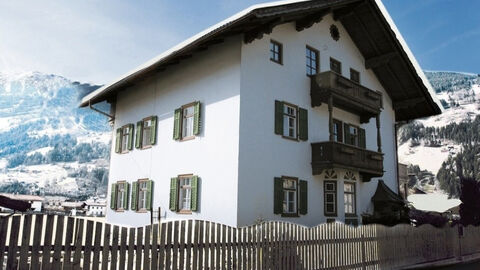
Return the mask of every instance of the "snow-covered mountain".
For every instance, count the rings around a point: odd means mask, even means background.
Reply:
[[[78,108],[78,104],[81,97],[99,87],[98,86],[74,82],[60,76],[32,72],[28,73],[10,75],[0,73],[0,191],[28,193],[67,194],[72,196],[85,195],[95,192],[104,192],[108,173],[108,161],[110,138],[110,128],[107,117],[86,108]],[[110,110],[108,104],[100,104],[100,108],[106,111]]]
[[[472,148],[480,142],[480,102],[480,80],[478,75],[458,72],[426,72],[427,77],[434,88],[445,109],[444,113],[440,115],[417,120],[402,126],[399,131],[399,144],[398,153],[400,162],[413,165],[418,165],[420,169],[429,171],[441,181],[432,182],[425,179],[416,184],[423,190],[441,190],[454,197],[458,196],[459,189],[458,172],[451,165],[455,163],[455,159],[462,159],[464,175],[476,177],[475,164],[475,158],[465,159],[469,152],[475,152]]]

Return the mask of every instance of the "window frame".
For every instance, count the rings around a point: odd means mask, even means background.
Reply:
[[[116,185],[116,191],[115,189],[116,195],[116,204],[115,211],[118,212],[123,212],[129,209],[124,209],[124,197],[125,197],[123,193],[128,191],[126,191],[128,184],[126,180],[120,180],[115,183]],[[121,193],[120,190],[120,184],[123,188],[123,190]],[[127,193],[127,197],[128,199],[128,195]]]
[[[150,142],[150,138],[152,133],[152,121],[154,116],[148,116],[150,117],[143,118],[142,120],[142,124],[141,141],[141,150],[150,148],[153,146]],[[148,142],[148,145],[145,145],[145,124],[149,119],[150,121],[150,135],[146,141]]]
[[[324,186],[323,184],[324,192],[324,216],[329,217],[337,217],[338,215],[338,190],[337,181],[329,180],[324,180]],[[327,194],[333,194],[334,199],[333,204],[334,208],[334,212],[331,212],[331,213],[327,211]],[[334,188],[334,190],[333,191],[327,190],[327,184],[333,184]]]
[[[297,141],[299,140],[299,107],[296,105],[287,102],[283,102],[282,118],[283,124],[282,136],[283,138],[292,140]],[[285,117],[291,117],[290,115],[285,112],[287,107],[291,107],[291,108],[295,109],[295,136],[291,136],[285,135],[285,128],[290,129],[288,125],[286,127],[285,124]]]
[[[344,137],[343,124],[344,124],[343,121],[337,119],[333,119],[333,123],[334,125],[333,130],[334,140],[335,142],[344,143],[345,139]],[[335,131],[335,126],[337,126],[337,131]],[[341,138],[340,139],[340,140],[337,139]],[[339,133],[341,134],[338,134]]]
[[[137,208],[136,212],[143,213],[147,212],[148,211],[146,207],[147,205],[148,187],[147,182],[151,180],[147,178],[142,178],[144,179],[138,179],[137,182],[137,200],[136,205],[137,203]],[[140,195],[141,189],[140,185],[141,183],[145,183],[146,186],[145,187],[144,194],[145,192],[145,197],[144,201],[145,207],[140,207]]]
[[[189,103],[182,106],[181,107],[180,127],[180,141],[186,141],[195,139],[196,135],[194,134],[195,110],[195,105],[197,102],[196,101]],[[191,125],[192,134],[193,135],[184,137],[184,118],[185,120],[184,109],[191,107],[192,107],[193,111],[193,113],[190,117],[192,118],[192,127]]]
[[[356,134],[354,136],[349,130],[350,141],[351,140],[353,136],[355,139],[355,143],[353,144],[352,145],[351,141],[347,142],[346,138],[345,137],[345,131],[344,134],[344,140],[345,144],[350,145],[356,147],[360,147],[359,144],[360,144],[359,139],[359,131],[360,127],[356,125],[348,123],[349,128],[354,128],[356,130]]]
[[[330,57],[330,70],[335,73],[341,75],[342,75],[342,63],[338,60],[332,57]],[[336,63],[334,62],[338,63],[339,68],[339,72],[338,72],[332,68],[332,64]]]
[[[360,72],[352,68],[350,68],[350,80],[358,84],[360,84],[361,80],[360,76]],[[358,81],[353,79],[353,74],[356,74],[358,77]]]
[[[319,56],[320,54],[318,50],[308,45],[306,45],[306,68],[307,70],[306,75],[308,76],[312,76],[318,73],[319,71]],[[315,59],[315,73],[311,74],[309,74],[309,68],[311,72],[312,66],[311,67],[312,60],[311,55],[312,53],[315,54],[316,58]],[[310,51],[310,54],[307,53]]]
[[[129,133],[131,132],[127,129],[131,128],[129,123],[125,125],[124,125],[119,129],[121,129],[120,136],[121,137],[120,142],[120,154],[124,154],[129,152],[131,150],[127,149],[129,148],[128,141],[130,135]],[[126,129],[129,131],[125,133],[125,129]],[[125,151],[123,148],[124,144],[125,146]],[[132,132],[132,137],[133,135],[133,130]],[[126,140],[125,138],[126,135]]]
[[[282,181],[282,188],[283,198],[285,198],[285,191],[287,190],[291,191],[294,189],[285,189],[284,184],[286,180],[291,180],[295,181],[295,188],[296,186],[295,193],[295,212],[285,212],[285,208],[284,210],[283,206],[285,203],[285,201],[283,201],[282,206],[282,212],[281,216],[284,217],[299,217],[299,179],[296,177],[287,176],[283,176],[281,177]]]
[[[192,179],[194,175],[192,174],[184,174],[182,175],[178,175],[177,178],[177,200],[176,205],[177,203],[177,209],[176,213],[183,214],[192,214],[191,206],[192,192]],[[181,203],[182,198],[180,197],[182,186],[180,186],[181,180],[184,179],[190,179],[190,187],[189,185],[190,193],[190,205],[188,210],[186,209],[181,209]]]
[[[354,182],[348,181],[344,181],[344,190],[343,188],[344,194],[344,211],[346,217],[356,217],[357,215],[356,206],[357,208],[356,201],[356,183]],[[345,195],[347,195],[347,194],[352,196],[352,205],[353,213],[347,213]],[[352,185],[353,187],[353,192],[349,192],[345,191],[345,189],[346,185]]]
[[[281,65],[283,65],[283,44],[275,40],[271,39],[269,45],[269,58],[271,61]],[[278,60],[275,59],[275,55],[278,55]],[[275,51],[275,45],[278,49],[278,51]],[[272,43],[274,46],[274,48],[272,48]]]

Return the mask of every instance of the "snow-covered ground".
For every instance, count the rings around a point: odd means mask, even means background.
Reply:
[[[407,200],[412,203],[415,208],[420,210],[429,211],[444,212],[453,207],[457,206],[462,202],[458,199],[449,199],[447,195],[440,192],[434,192],[436,193],[418,194],[413,194],[408,196]]]
[[[31,151],[27,153],[27,156],[30,156],[36,153],[41,153],[39,154],[46,155],[51,149],[52,151],[53,147],[44,147],[42,148],[41,148]]]
[[[406,164],[410,164],[419,165],[421,169],[425,169],[432,172],[432,173],[436,174],[440,168],[442,164],[450,155],[454,155],[461,151],[461,146],[453,143],[447,145],[454,147],[452,149],[448,149],[448,146],[436,147],[425,147],[423,144],[419,146],[414,147],[410,147],[411,140],[408,140],[407,142],[399,146],[398,151],[398,157],[400,162]]]

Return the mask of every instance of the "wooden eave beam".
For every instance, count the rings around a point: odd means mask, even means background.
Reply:
[[[249,31],[245,32],[244,37],[244,42],[247,44],[252,42],[256,39],[260,39],[262,38],[264,34],[270,34],[275,26],[282,23],[284,21],[283,17],[279,17],[264,24]]]
[[[335,8],[333,11],[333,19],[336,21],[340,20],[346,17],[348,17],[354,15],[354,10],[361,5],[362,5],[366,2],[362,1],[358,1],[360,2],[355,2],[346,6],[340,7]]]
[[[393,102],[393,107],[395,110],[402,109],[410,108],[415,106],[426,101],[426,99],[422,97],[415,97],[417,98],[412,98]]]
[[[365,60],[365,68],[368,69],[376,68],[387,64],[391,61],[389,60],[391,60],[399,55],[398,52],[391,52],[384,54],[373,57],[370,58]]]
[[[332,10],[329,8],[319,12],[305,17],[301,19],[296,20],[295,22],[296,26],[296,30],[300,32],[301,31],[305,29],[310,28],[312,25],[321,21],[325,15],[326,15]]]

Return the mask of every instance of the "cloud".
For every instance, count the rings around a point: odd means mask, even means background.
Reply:
[[[473,37],[480,36],[480,28],[476,28],[455,36],[441,43],[425,52],[421,53],[422,57],[423,56],[429,55],[435,53],[456,43]]]

